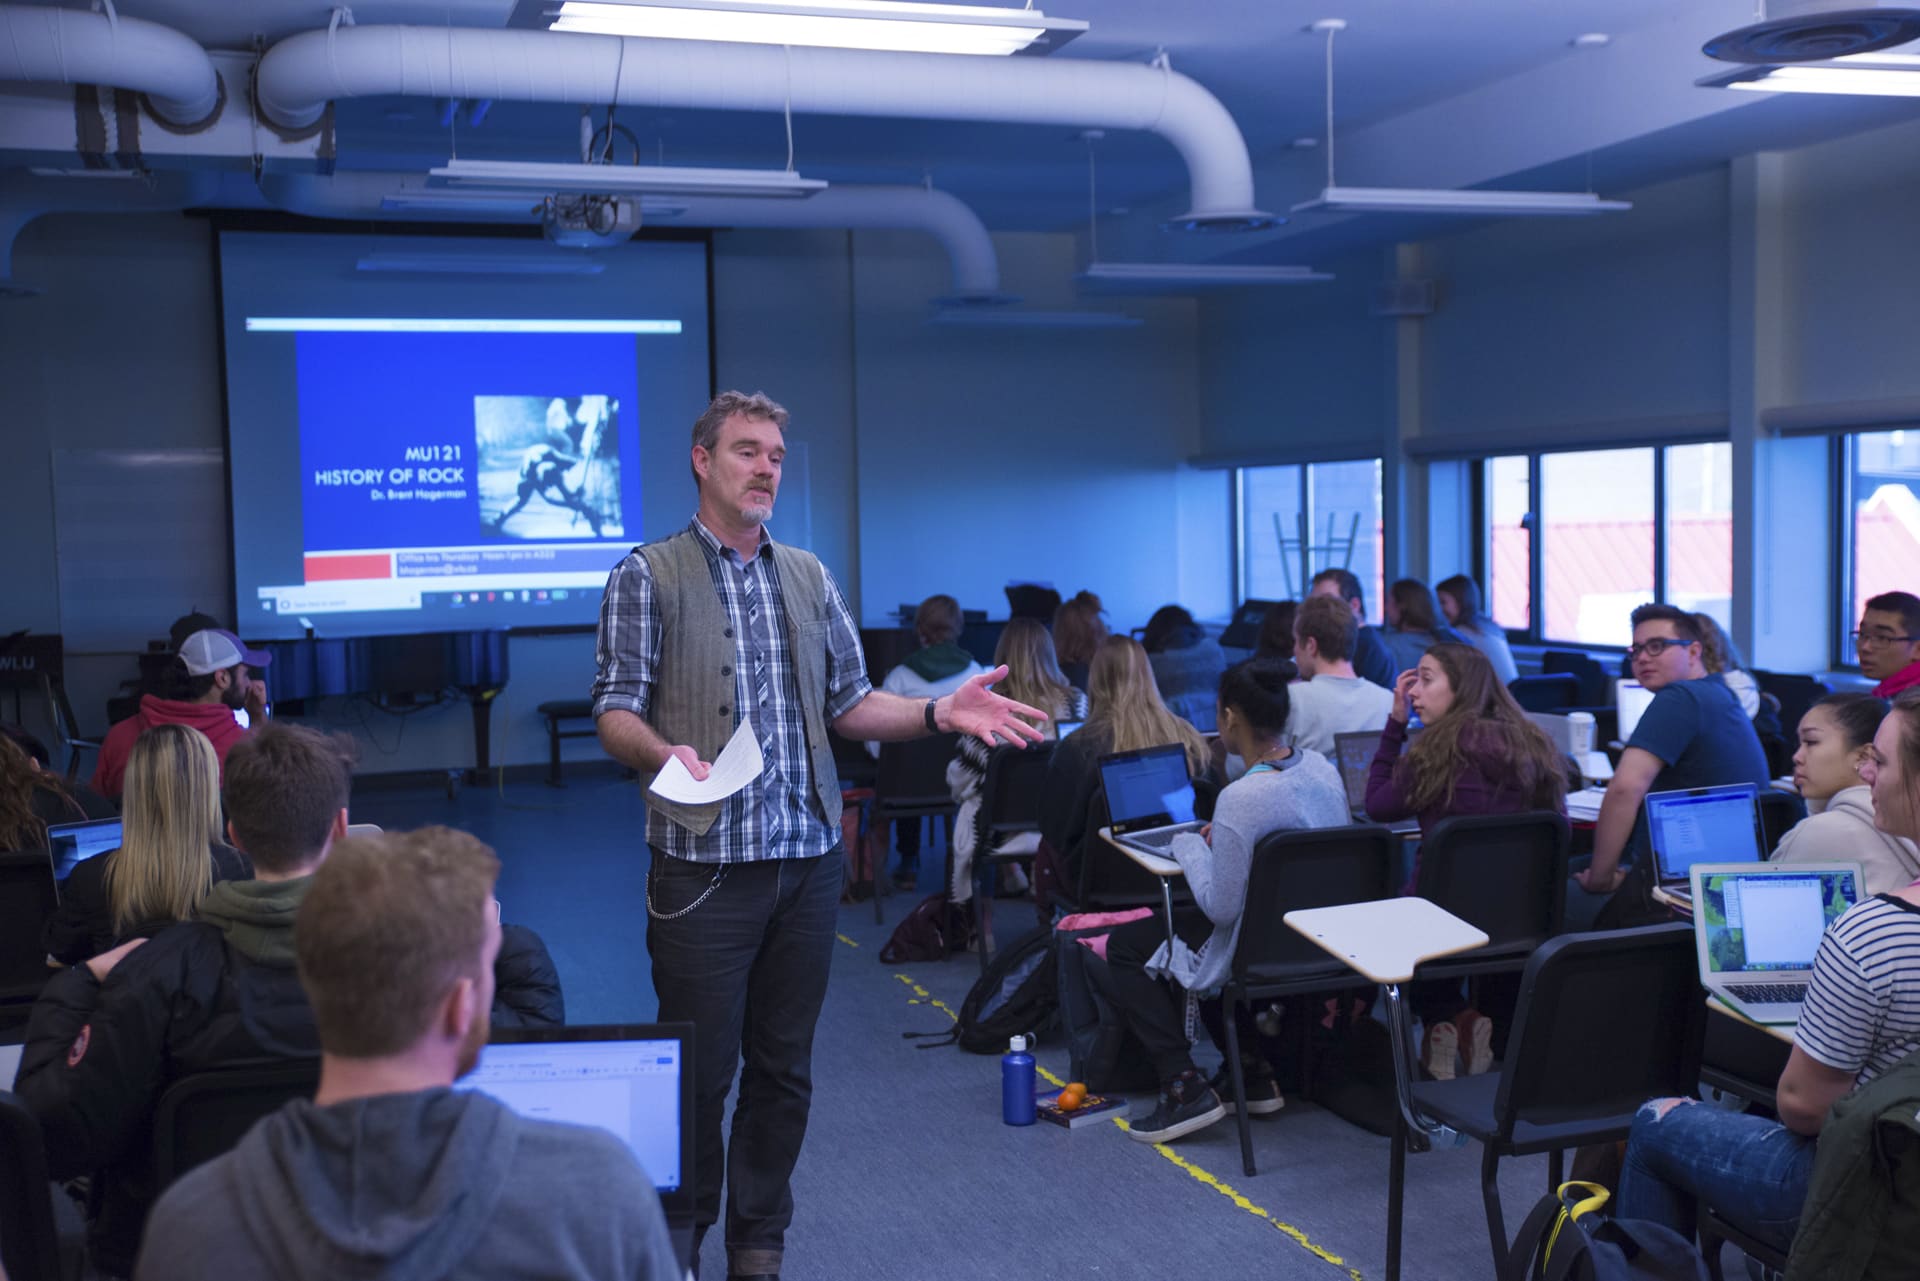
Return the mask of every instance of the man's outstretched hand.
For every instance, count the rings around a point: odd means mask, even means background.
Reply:
[[[1043,711],[1008,699],[993,692],[990,686],[1006,678],[1010,669],[1002,665],[968,680],[936,705],[936,721],[946,730],[976,737],[991,746],[1042,740],[1045,736],[1041,730],[1020,717],[1043,721],[1049,718]]]

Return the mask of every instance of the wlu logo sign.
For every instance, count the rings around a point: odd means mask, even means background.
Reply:
[[[0,655],[0,671],[21,672],[27,672],[36,670],[38,665],[36,655]]]

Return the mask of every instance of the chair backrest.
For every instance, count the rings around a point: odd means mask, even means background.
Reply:
[[[1565,935],[1545,943],[1527,962],[1494,1110],[1503,1137],[1511,1135],[1515,1121],[1545,1123],[1610,1116],[1630,1117],[1649,1098],[1690,1095],[1698,1083],[1706,1016],[1705,1000],[1697,978],[1696,949],[1691,925],[1676,923],[1634,929]]]
[[[951,790],[946,779],[946,768],[958,750],[959,735],[950,733],[901,742],[883,743],[880,751],[875,786],[877,806],[881,809],[926,807],[952,804]]]
[[[1155,876],[1098,835],[1100,829],[1110,825],[1111,819],[1103,789],[1095,788],[1090,800],[1078,872],[1078,890],[1075,901],[1083,907],[1129,902],[1156,904],[1161,902],[1161,883]]]
[[[50,857],[44,848],[0,853],[0,1003],[31,1002],[52,974],[46,967],[41,941],[44,924],[57,906]]]
[[[1509,690],[1523,710],[1535,712],[1556,712],[1576,705],[1580,694],[1581,682],[1579,676],[1562,672],[1520,677],[1509,683]]]
[[[1395,895],[1399,864],[1399,838],[1383,825],[1358,825],[1273,833],[1262,839],[1253,851],[1243,917],[1232,969],[1234,982],[1280,977],[1275,972],[1295,965],[1304,970],[1325,969],[1330,958],[1322,948],[1284,923],[1285,912],[1386,899]]]
[[[1762,692],[1773,695],[1780,703],[1779,714],[1783,736],[1790,742],[1794,741],[1799,722],[1811,705],[1832,692],[1831,686],[1822,680],[1804,674],[1782,674],[1755,669],[1750,672]]]
[[[315,1060],[283,1060],[265,1064],[230,1067],[188,1075],[174,1082],[160,1097],[154,1120],[154,1171],[158,1189],[163,1190],[186,1172],[230,1150],[258,1120],[295,1098],[311,1098],[319,1081],[319,1061]]]
[[[9,1091],[0,1091],[0,1272],[14,1281],[61,1281],[63,1276],[41,1130],[38,1120],[19,1097]]]
[[[1763,854],[1770,859],[1787,831],[1807,817],[1807,807],[1800,797],[1768,787],[1761,790],[1757,796],[1764,839]]]
[[[1575,705],[1592,706],[1607,703],[1611,693],[1611,679],[1605,667],[1587,654],[1577,651],[1547,649],[1541,653],[1541,674],[1571,674],[1579,681],[1579,689]]]
[[[1490,943],[1473,956],[1504,952],[1523,955],[1560,932],[1563,923],[1571,832],[1565,816],[1547,811],[1516,814],[1458,817],[1442,820],[1422,842],[1416,892],[1488,934]]]
[[[988,833],[995,835],[1038,830],[1042,802],[1055,742],[1045,741],[1022,746],[1002,745],[991,751],[983,785],[981,813]]]

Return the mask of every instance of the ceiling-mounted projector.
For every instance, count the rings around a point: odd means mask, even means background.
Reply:
[[[549,241],[561,247],[579,249],[607,248],[629,239],[641,227],[641,213],[638,199],[601,195],[556,195],[545,198],[540,209],[543,232]]]

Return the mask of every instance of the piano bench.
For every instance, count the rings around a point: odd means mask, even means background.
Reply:
[[[591,700],[586,699],[552,700],[538,705],[537,711],[546,721],[550,752],[547,785],[558,788],[564,786],[561,775],[561,739],[597,737],[597,731],[592,724],[593,717]],[[586,729],[561,729],[562,721],[586,720],[590,723]]]

